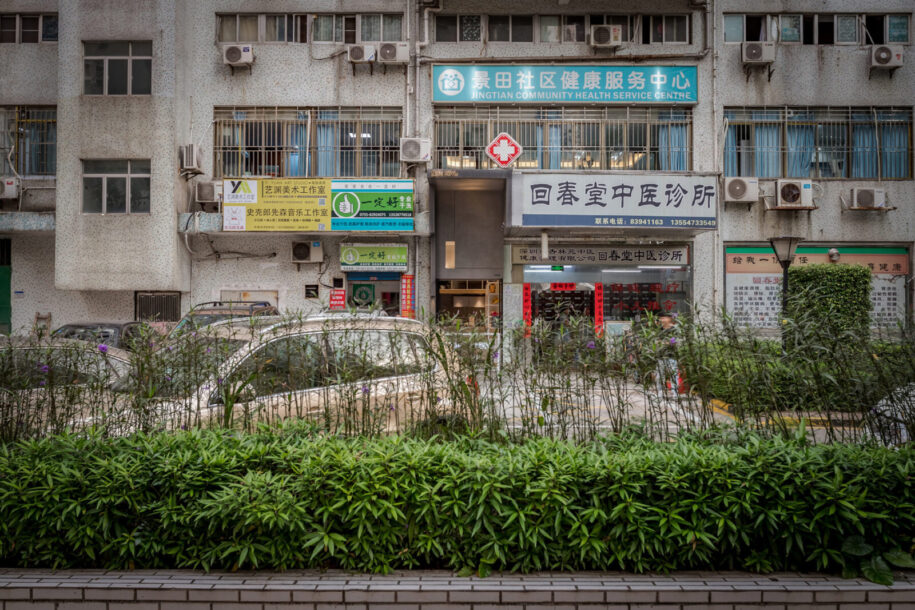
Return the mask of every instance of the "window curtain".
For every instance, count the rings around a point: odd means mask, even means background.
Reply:
[[[659,117],[660,124],[658,129],[660,169],[675,171],[686,171],[688,163],[688,132],[685,114],[681,111],[660,112]]]
[[[873,115],[866,113],[852,114],[852,141],[851,164],[851,178],[874,178],[878,177],[877,163],[878,159],[876,129]]]
[[[546,169],[561,169],[562,147],[562,125],[559,121],[562,119],[561,111],[557,110],[548,110],[540,113],[540,122],[537,128],[538,157],[541,161],[541,168]],[[543,164],[543,155],[541,154],[543,145],[543,128],[545,122],[546,124],[547,134],[545,167]]]
[[[878,113],[880,162],[881,178],[907,178],[909,174],[909,157],[908,159],[910,121],[907,115],[900,113]]]
[[[337,130],[337,122],[338,114],[336,110],[322,110],[317,112],[319,123],[316,130],[316,140],[317,176],[336,176]]]
[[[724,170],[725,176],[739,176],[736,126],[732,124],[736,118],[736,114],[732,111],[725,111],[724,117],[730,120],[725,137],[724,156]]]
[[[287,125],[287,132],[286,136],[287,148],[284,161],[285,169],[285,175],[291,177],[301,177],[309,175],[310,163],[310,157],[308,133],[307,113],[299,113],[298,117],[299,121],[307,121]]]
[[[786,131],[787,135],[786,177],[808,177],[812,175],[811,168],[816,154],[815,137],[816,126],[811,124],[796,124],[791,121],[800,121],[811,122],[815,120],[814,116],[810,114],[795,115],[788,123]]]
[[[752,113],[751,117],[754,122],[755,154],[755,161],[756,177],[781,177],[781,146],[780,115],[779,111],[758,111]]]

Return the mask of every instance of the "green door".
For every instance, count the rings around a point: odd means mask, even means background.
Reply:
[[[11,266],[0,266],[0,333],[7,334],[11,333]]]

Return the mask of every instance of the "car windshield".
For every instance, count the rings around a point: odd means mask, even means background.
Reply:
[[[226,338],[215,336],[200,336],[195,333],[142,358],[135,359],[131,368],[130,373],[113,385],[115,391],[150,397],[175,398],[191,396],[197,391],[209,389],[203,385],[215,376],[221,365],[245,344],[246,340]]]
[[[219,321],[233,318],[246,317],[250,315],[247,311],[239,311],[237,312],[225,312],[189,313],[181,320],[175,328],[174,332],[186,331],[192,328],[201,328],[212,324]]]
[[[54,336],[60,338],[74,339],[86,341],[95,341],[109,345],[113,347],[117,346],[119,331],[118,327],[107,325],[66,325],[59,328],[54,332]]]

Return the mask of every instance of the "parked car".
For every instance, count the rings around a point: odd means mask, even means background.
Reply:
[[[222,320],[258,316],[274,316],[279,315],[278,309],[267,301],[211,301],[195,305],[178,323],[169,333],[169,337],[176,337],[191,328],[201,328]]]
[[[63,325],[53,332],[52,336],[63,339],[74,339],[108,345],[109,347],[120,348],[128,351],[132,349],[132,343],[144,334],[144,322],[83,322]]]
[[[158,418],[154,425],[169,428],[212,424],[233,425],[273,422],[289,418],[311,418],[320,421],[328,431],[336,433],[361,433],[402,430],[409,424],[451,411],[450,384],[443,361],[454,358],[445,346],[432,347],[429,328],[422,322],[401,318],[332,315],[282,321],[270,325],[218,324],[182,336],[177,342],[156,353],[159,360],[146,373],[137,369],[115,389],[133,396],[151,396],[151,404],[142,411]]]

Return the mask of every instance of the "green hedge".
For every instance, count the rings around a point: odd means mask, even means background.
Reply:
[[[871,272],[867,267],[861,265],[839,264],[812,264],[789,267],[789,312],[792,318],[802,318],[816,324],[822,324],[823,329],[837,336],[845,332],[853,332],[865,337],[869,331],[872,304],[870,300]]]
[[[109,440],[70,436],[0,446],[0,564],[7,566],[126,568],[340,568],[374,571],[419,567],[488,570],[671,570],[675,569],[840,570],[846,564],[841,545],[857,533],[878,550],[911,549],[915,532],[915,451],[848,446],[815,446],[730,433],[657,445],[634,433],[584,446],[544,439],[512,446],[467,439],[451,442],[418,441],[395,437],[372,440],[321,437],[298,425],[283,429],[251,434],[204,430]]]

